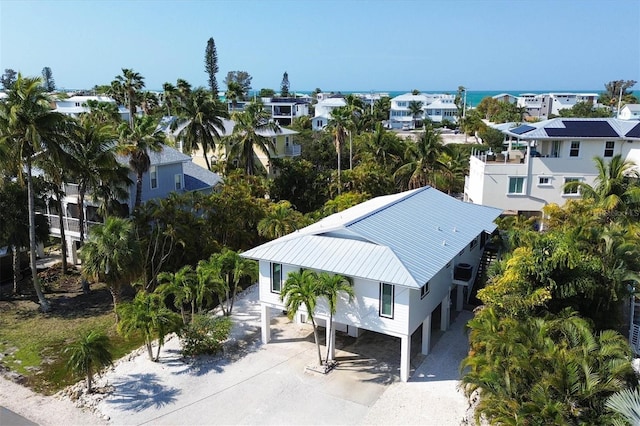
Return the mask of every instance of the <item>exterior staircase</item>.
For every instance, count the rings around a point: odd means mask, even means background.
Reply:
[[[490,243],[485,245],[483,254],[479,264],[475,279],[470,288],[467,294],[467,303],[476,306],[480,305],[481,301],[476,297],[477,291],[483,287],[486,281],[487,270],[492,263],[498,259],[499,251],[498,246]]]

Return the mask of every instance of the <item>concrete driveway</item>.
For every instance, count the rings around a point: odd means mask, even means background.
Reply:
[[[414,358],[416,369],[409,383],[400,383],[398,378],[400,345],[394,339],[368,332],[356,340],[345,335],[336,341],[338,367],[327,375],[306,372],[304,367],[318,361],[311,326],[293,324],[284,316],[272,319],[272,343],[263,346],[259,341],[259,305],[254,294],[250,294],[234,308],[239,334],[244,336],[228,356],[206,360],[196,365],[186,364],[180,359],[177,338],[168,342],[158,363],[149,362],[143,354],[116,366],[100,381],[115,386],[115,391],[97,406],[99,410],[110,417],[112,424],[152,424],[156,425],[205,424],[460,424],[467,408],[466,399],[456,390],[459,362],[466,355],[467,341],[462,328],[471,314],[464,311],[452,325],[452,329],[440,337],[429,356]]]

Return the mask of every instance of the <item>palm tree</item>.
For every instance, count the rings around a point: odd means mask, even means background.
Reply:
[[[373,133],[367,133],[365,136],[364,152],[360,153],[359,157],[371,156],[371,159],[380,164],[387,170],[392,168],[397,164],[401,157],[403,146],[402,141],[392,133],[387,131],[379,121]]]
[[[244,92],[242,86],[238,82],[234,81],[229,81],[227,84],[227,90],[225,93],[225,98],[227,102],[231,101],[231,106],[233,111],[235,111],[238,101],[243,99]]]
[[[46,155],[55,158],[60,158],[61,145],[66,138],[66,132],[69,121],[64,115],[52,111],[49,96],[43,91],[40,78],[25,78],[19,73],[17,79],[8,92],[6,100],[0,104],[0,144],[18,166],[19,174],[26,168],[26,177],[28,192],[30,261],[33,285],[37,295],[41,310],[45,312],[49,311],[49,304],[43,293],[38,280],[36,264],[36,246],[34,192],[32,174],[33,163],[41,156]]]
[[[133,282],[141,273],[140,257],[141,257],[139,244],[135,235],[132,221],[115,217],[108,217],[104,224],[93,227],[88,240],[81,250],[80,255],[83,265],[83,273],[92,278],[106,283],[112,295],[116,320],[118,322],[118,313],[117,308],[120,298],[120,290],[123,285]]]
[[[116,214],[121,217],[128,215],[128,211],[123,211],[123,204],[120,202],[127,200],[129,196],[129,187],[134,183],[129,177],[129,168],[117,162],[113,169],[105,172],[97,185],[93,187],[92,192],[94,199],[98,204],[97,213],[102,217],[104,222],[108,216]]]
[[[201,149],[208,169],[212,170],[207,154],[211,150],[215,150],[217,140],[221,138],[220,132],[224,131],[223,117],[228,117],[227,110],[218,100],[214,99],[211,93],[207,90],[200,88],[191,93],[184,101],[178,105],[178,120],[172,125],[178,128],[182,127],[176,136],[183,141],[184,152],[190,153],[196,149]]]
[[[319,295],[318,289],[319,285],[317,277],[315,273],[309,270],[304,270],[300,272],[290,272],[284,284],[280,297],[285,303],[285,308],[290,319],[294,318],[302,306],[306,309],[308,317],[312,323],[315,342],[316,343],[319,365],[323,365],[317,328],[314,316],[315,309]]]
[[[406,163],[399,167],[393,175],[403,188],[413,189],[429,185],[435,186],[437,172],[441,171],[446,168],[445,164],[441,162],[441,154],[448,150],[442,143],[440,135],[430,126],[425,126],[425,129],[420,136],[419,140],[414,144],[409,144],[405,155]]]
[[[355,295],[354,290],[350,281],[348,278],[338,274],[330,274],[326,272],[323,272],[317,275],[318,283],[318,292],[321,297],[325,297],[327,299],[329,311],[329,320],[327,324],[327,327],[329,331],[328,335],[332,335],[333,321],[333,315],[336,313],[338,297],[340,293],[346,293],[350,303]],[[332,349],[330,342],[327,342],[327,354],[325,359],[328,361],[332,353]]]
[[[95,371],[112,364],[113,357],[110,350],[111,345],[108,336],[100,332],[95,331],[91,331],[80,337],[78,341],[65,348],[64,353],[70,356],[67,361],[67,368],[77,374],[82,374],[86,375],[87,392],[91,394],[92,388],[92,378]]]
[[[67,151],[74,160],[75,168],[70,171],[70,176],[78,184],[79,231],[81,245],[85,240],[85,219],[84,210],[86,193],[95,189],[104,181],[114,176],[113,171],[120,167],[116,159],[114,138],[115,134],[111,126],[105,125],[94,125],[86,120],[80,128],[76,138],[71,140],[67,147]]]
[[[122,68],[122,75],[118,75],[112,83],[112,87],[125,102],[129,110],[129,125],[133,131],[136,112],[136,103],[140,95],[140,90],[145,87],[144,77],[131,69]]]
[[[348,109],[345,107],[338,107],[331,111],[331,116],[327,127],[331,130],[332,135],[337,156],[338,184],[338,193],[341,194],[341,152],[348,130],[351,125],[351,116]]]
[[[640,187],[637,180],[640,176],[635,168],[636,164],[631,161],[625,161],[619,153],[606,162],[602,157],[594,157],[597,173],[594,186],[580,181],[567,182],[564,186],[565,191],[577,189],[583,198],[592,202],[598,211],[602,212],[606,221],[611,221],[613,212],[621,213],[620,218],[627,217],[626,213],[631,212],[640,205]]]
[[[163,85],[163,102],[166,106],[167,110],[167,116],[172,116],[173,106],[175,105],[177,98],[177,91],[175,87],[171,83],[165,82]]]
[[[179,332],[183,324],[180,315],[168,309],[162,301],[160,295],[153,293],[147,293],[143,291],[137,293],[133,301],[122,304],[118,309],[121,320],[118,324],[118,332],[127,337],[136,332],[142,333],[145,339],[145,344],[148,354],[150,360],[155,362],[159,359],[161,347],[163,346],[165,337],[172,332]],[[158,339],[158,346],[156,356],[153,356],[152,345],[154,339]]]
[[[134,207],[137,208],[141,205],[143,174],[149,171],[151,165],[150,152],[158,152],[162,151],[164,136],[157,128],[157,122],[151,116],[143,116],[141,119],[136,121],[135,127],[131,128],[127,126],[120,126],[120,144],[116,150],[123,155],[129,156],[129,165],[131,169],[136,175],[136,197]]]
[[[413,126],[415,129],[416,125],[417,118],[422,116],[423,112],[423,103],[420,101],[411,100],[408,105],[408,109],[412,116],[413,122]]]
[[[617,413],[623,417],[625,421],[614,421],[613,425],[620,426],[629,424],[636,425],[640,424],[640,390],[628,388],[620,391],[610,396],[606,403],[607,408]]]
[[[181,316],[184,324],[187,324],[184,307],[185,303],[191,302],[193,306],[195,297],[194,298],[196,279],[195,273],[191,265],[186,265],[175,273],[165,272],[158,274],[158,280],[159,286],[154,291],[164,297],[172,296],[174,301],[174,306],[180,309]]]
[[[263,236],[269,239],[275,239],[288,234],[298,229],[298,222],[303,219],[302,215],[293,209],[290,202],[283,200],[271,206],[267,214],[258,224],[257,228],[259,235]]]
[[[244,168],[247,175],[254,175],[256,171],[255,156],[255,150],[262,152],[266,157],[270,159],[271,153],[275,150],[275,146],[270,137],[274,137],[281,131],[279,125],[270,119],[270,114],[264,110],[261,102],[250,102],[243,112],[234,112],[232,118],[235,123],[234,129],[231,138],[232,143],[231,150],[232,156],[239,158],[244,165]],[[270,136],[263,136],[268,133]]]
[[[258,277],[258,271],[256,262],[252,260],[242,258],[239,253],[224,247],[220,253],[215,253],[210,257],[209,262],[211,266],[208,270],[217,292],[222,310],[224,315],[227,316],[231,314],[240,283],[244,279],[248,279],[254,282]]]

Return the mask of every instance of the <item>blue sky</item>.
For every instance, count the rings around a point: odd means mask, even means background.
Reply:
[[[274,1],[106,1],[0,0],[0,72],[9,67],[28,75],[40,75],[43,67],[50,66],[58,88],[90,88],[97,84],[107,84],[126,67],[143,74],[148,89],[160,89],[163,83],[183,78],[195,86],[206,85],[204,54],[208,37],[215,38],[220,70],[217,76],[222,91],[227,70],[247,70],[253,77],[253,90],[266,87],[278,90],[284,70],[288,72],[292,90],[305,90],[346,91],[455,90],[460,84],[471,90],[604,90],[604,83],[616,79],[640,80],[640,1],[636,0],[480,0],[342,1],[304,0]]]

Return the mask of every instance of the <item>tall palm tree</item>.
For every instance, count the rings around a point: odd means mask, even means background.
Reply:
[[[345,293],[348,297],[349,303],[354,298],[355,293],[351,283],[348,278],[338,274],[330,274],[326,272],[317,274],[318,284],[318,292],[321,297],[325,297],[327,299],[329,311],[329,319],[327,326],[330,335],[332,334],[333,322],[333,317],[336,312],[337,308],[338,297],[340,293]],[[327,354],[325,359],[328,361],[332,355],[332,349],[330,342],[327,342]]]
[[[88,394],[92,392],[92,379],[94,372],[112,364],[113,357],[110,349],[111,345],[108,336],[100,332],[94,330],[82,335],[76,342],[65,348],[64,353],[69,356],[67,363],[67,368],[77,374],[85,374]]]
[[[211,170],[211,166],[207,154],[210,150],[214,152],[216,145],[216,140],[220,140],[221,134],[224,130],[223,118],[229,117],[226,108],[216,99],[212,96],[211,92],[200,87],[194,91],[182,102],[178,105],[177,110],[178,120],[172,125],[180,129],[176,138],[183,140],[183,147],[185,152],[190,153],[196,149],[201,149],[208,169]]]
[[[338,193],[341,194],[341,155],[342,147],[345,141],[345,138],[352,124],[351,119],[351,115],[347,107],[338,107],[331,111],[331,116],[328,123],[328,127],[332,134],[337,157],[338,185]]]
[[[270,119],[270,114],[265,111],[261,102],[250,102],[243,112],[233,112],[232,117],[235,123],[233,133],[231,136],[231,155],[240,159],[247,175],[254,175],[256,171],[255,154],[255,150],[262,152],[268,159],[275,148],[274,144],[271,139],[281,131],[279,125]],[[264,136],[264,134],[269,134],[269,136]]]
[[[129,168],[123,165],[118,162],[111,170],[102,174],[101,178],[97,185],[92,190],[92,195],[98,204],[97,213],[102,217],[104,222],[108,216],[116,214],[121,217],[128,215],[128,211],[125,211],[126,207],[121,203],[129,199],[129,187],[134,183],[129,177]]]
[[[18,170],[21,174],[26,169],[25,177],[27,182],[28,194],[29,221],[30,262],[33,285],[37,295],[41,310],[46,312],[50,309],[48,301],[45,297],[38,280],[36,264],[36,245],[35,222],[34,193],[32,171],[33,164],[39,157],[47,155],[53,158],[60,158],[61,145],[66,138],[69,122],[67,117],[52,110],[50,99],[43,90],[40,78],[28,78],[18,74],[17,80],[8,92],[5,101],[0,104],[0,144],[16,164],[19,164]]]
[[[306,309],[308,317],[312,323],[315,342],[316,343],[319,365],[323,365],[316,322],[314,317],[315,309],[319,295],[318,289],[319,285],[317,277],[315,273],[309,270],[304,270],[300,272],[290,272],[283,286],[280,297],[285,303],[285,308],[290,319],[294,318],[302,306]]]
[[[135,235],[132,221],[115,217],[108,217],[104,225],[97,225],[93,228],[88,240],[81,250],[80,255],[83,265],[83,273],[92,278],[106,283],[112,295],[116,320],[118,320],[117,306],[120,300],[120,291],[122,286],[131,283],[141,275],[141,269],[140,260],[141,256],[139,244]]]
[[[430,126],[426,126],[420,137],[415,144],[409,144],[405,156],[405,163],[397,169],[394,175],[396,179],[403,188],[413,189],[429,185],[434,186],[437,178],[436,174],[446,168],[445,164],[441,160],[441,154],[447,151],[447,147],[442,144],[441,136]]]
[[[145,88],[144,77],[131,69],[122,68],[122,75],[118,75],[112,83],[114,91],[118,92],[121,98],[123,99],[129,110],[129,125],[133,131],[136,112],[136,104],[139,100],[141,88]]]
[[[172,112],[174,111],[173,107],[177,102],[177,88],[170,83],[166,82],[163,85],[163,102],[167,109],[167,116],[172,116]]]
[[[95,125],[86,120],[80,128],[76,138],[71,139],[67,147],[67,151],[74,160],[75,168],[70,171],[70,176],[78,186],[79,227],[80,241],[82,245],[85,238],[85,217],[84,210],[87,191],[92,191],[104,181],[114,175],[113,171],[119,168],[116,158],[115,149],[115,133],[110,125]]]
[[[385,129],[381,122],[378,122],[374,132],[365,134],[363,152],[359,153],[358,157],[364,157],[369,158],[382,165],[387,170],[392,169],[400,160],[403,152],[403,142],[396,136]]]
[[[158,130],[156,120],[149,116],[144,116],[139,120],[137,120],[135,125],[132,129],[127,126],[120,126],[120,143],[118,148],[118,152],[129,157],[129,165],[131,169],[136,175],[136,190],[135,209],[140,206],[142,198],[142,184],[144,173],[148,173],[150,166],[150,152],[158,152],[162,151],[164,139],[164,134]]]

